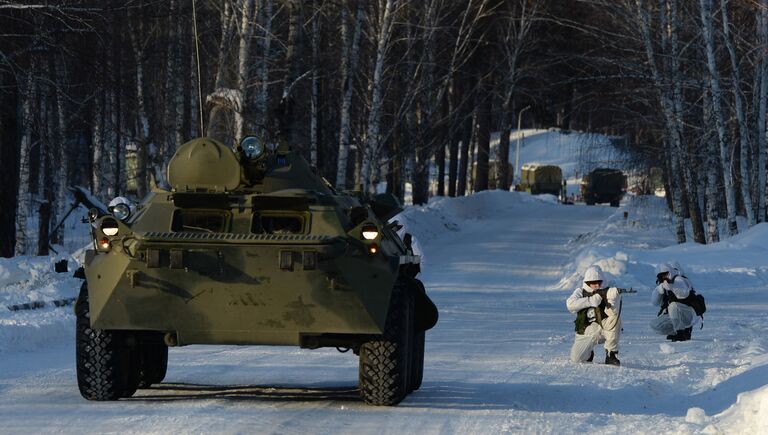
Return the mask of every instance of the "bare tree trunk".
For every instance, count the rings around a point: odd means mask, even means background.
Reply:
[[[20,165],[18,160],[19,156],[19,134],[23,127],[23,116],[19,116],[20,100],[23,96],[25,85],[16,81],[20,78],[6,71],[0,73],[0,86],[8,89],[0,109],[0,184],[6,187],[0,191],[0,203],[5,205],[4,212],[0,213],[0,257],[9,258],[14,256],[15,247],[16,223],[19,188],[17,187]]]
[[[464,196],[467,192],[467,176],[469,164],[470,152],[470,143],[472,138],[473,122],[473,117],[471,112],[465,114],[462,124],[463,124],[462,131],[459,168],[457,192],[457,196]]]
[[[704,134],[703,139],[705,143],[706,156],[706,165],[707,183],[706,187],[707,197],[706,211],[707,215],[707,237],[708,243],[715,243],[719,241],[719,237],[717,207],[719,198],[717,181],[718,161],[717,146],[708,127]],[[713,125],[711,106],[712,107],[711,95],[705,87],[703,98],[704,127]]]
[[[57,182],[55,196],[56,200],[54,205],[56,209],[54,215],[57,219],[64,216],[69,206],[67,186],[69,182],[68,177],[70,160],[69,149],[69,145],[67,141],[67,124],[64,118],[64,113],[66,113],[64,96],[62,88],[66,82],[66,78],[62,57],[57,55],[55,59],[52,63],[53,75],[53,81],[56,85],[54,90],[55,94],[54,109],[53,115],[54,119],[54,135],[56,146],[55,156],[57,163],[56,168],[57,172],[54,176]],[[52,236],[53,242],[59,244],[63,243],[65,235],[65,226],[62,224]]]
[[[366,130],[367,134],[361,167],[361,181],[364,188],[371,193],[375,191],[374,181],[371,176],[374,172],[374,166],[378,165],[382,144],[380,131],[383,100],[383,79],[385,58],[391,35],[393,15],[397,0],[386,0],[386,4],[380,20],[380,30],[377,40],[377,48],[372,87],[371,107]]]
[[[723,174],[727,213],[728,234],[732,236],[738,233],[736,218],[736,204],[729,148],[726,142],[726,126],[721,102],[722,98],[719,76],[716,63],[712,21],[711,0],[700,0],[700,7],[702,26],[702,32],[705,43],[705,48],[711,88],[713,113],[716,121],[720,150],[720,157]]]
[[[685,146],[684,99],[682,88],[683,83],[682,70],[680,64],[681,52],[679,48],[678,36],[680,25],[680,19],[676,0],[668,0],[670,18],[667,32],[670,44],[671,56],[671,74],[673,85],[673,107],[676,127],[674,131],[674,142],[679,163],[686,157],[694,154]],[[695,178],[691,164],[680,164],[681,186],[685,191],[694,239],[696,243],[706,244],[706,239],[703,226],[701,211],[698,205]]]
[[[486,93],[487,89],[484,90],[483,100],[478,107],[477,118],[478,116],[477,129],[477,151],[475,171],[474,188],[475,192],[483,191],[488,189],[489,171],[490,133],[490,122],[492,99],[490,92]]]
[[[264,4],[261,11],[263,35],[262,38],[262,55],[260,61],[260,67],[259,76],[261,85],[258,91],[256,103],[257,119],[262,126],[266,125],[267,121],[269,86],[269,62],[271,58],[271,48],[272,34],[271,34],[273,6],[273,0],[264,0]]]
[[[30,164],[32,144],[32,106],[36,97],[35,88],[36,60],[32,57],[26,82],[21,94],[22,101],[21,120],[21,141],[19,153],[19,171],[18,202],[16,210],[16,234],[15,255],[27,255],[30,241],[27,232],[27,220],[31,213],[32,202],[30,187]]]
[[[175,71],[173,83],[174,103],[175,113],[173,125],[176,147],[184,143],[185,139],[184,121],[186,104],[185,89],[185,81],[182,79],[184,75],[182,64],[184,60],[184,44],[182,39],[184,36],[184,32],[182,24],[182,20],[176,20],[176,29],[175,36],[177,39],[175,56]],[[198,106],[190,104],[194,108]],[[176,148],[171,151],[175,152]]]
[[[251,39],[254,27],[252,22],[254,16],[255,0],[242,0],[241,21],[239,33],[238,71],[237,80],[237,84],[241,97],[241,104],[234,112],[235,119],[234,136],[234,142],[239,143],[244,133],[244,117],[243,115],[246,111],[245,105],[248,100],[248,87],[250,68],[250,53]]]
[[[219,43],[217,60],[218,59],[214,85],[214,93],[207,96],[205,100],[212,102],[207,127],[206,136],[210,137],[228,144],[231,140],[231,119],[230,115],[232,110],[231,103],[224,98],[220,101],[213,99],[214,95],[221,94],[227,87],[227,78],[225,74],[227,66],[230,65],[230,43],[235,27],[235,14],[231,7],[229,2],[224,2],[224,6],[221,15],[221,39]]]
[[[299,61],[302,25],[302,2],[299,0],[287,0],[289,11],[289,32],[285,58],[285,74],[283,80],[283,89],[281,95],[281,99],[277,115],[281,134],[292,144],[300,144],[298,138],[299,128],[297,128],[297,117],[294,112],[294,98],[292,94],[292,89],[299,77]]]
[[[459,159],[458,153],[460,140],[459,133],[460,118],[458,115],[458,108],[461,105],[456,103],[460,100],[459,93],[455,82],[452,80],[450,85],[449,96],[449,140],[449,170],[448,197],[455,197],[456,193]]]
[[[167,29],[167,49],[165,63],[165,77],[164,82],[165,90],[163,102],[164,102],[163,121],[164,126],[159,145],[160,150],[159,155],[163,156],[167,159],[170,154],[179,144],[175,143],[176,139],[174,132],[175,116],[175,80],[176,72],[175,63],[177,46],[180,45],[179,36],[176,32],[175,22],[179,21],[177,15],[178,9],[176,0],[170,0],[169,5],[169,12]]]
[[[143,33],[143,25],[139,24],[139,28],[135,28],[129,19],[129,32],[136,63],[136,92],[137,114],[138,124],[136,128],[136,132],[137,136],[136,140],[137,148],[136,153],[137,171],[136,176],[137,196],[142,199],[148,192],[147,171],[151,157],[149,154],[150,143],[149,132],[149,120],[147,114],[144,90],[144,73],[143,66],[144,50],[143,43],[138,40],[138,35]]]
[[[637,11],[648,62],[652,74],[655,87],[658,92],[666,124],[667,147],[669,151],[670,171],[669,177],[672,196],[674,223],[678,243],[685,243],[686,239],[683,212],[682,194],[678,179],[679,165],[679,151],[682,147],[678,145],[679,141],[679,127],[672,100],[667,90],[656,62],[656,57],[650,26],[650,18],[644,0],[636,0]]]
[[[513,114],[511,110],[513,98],[519,75],[520,60],[521,56],[529,42],[529,34],[534,21],[539,14],[540,3],[522,0],[515,2],[508,2],[510,16],[503,22],[501,35],[503,42],[501,46],[503,50],[506,69],[504,80],[504,88],[502,108],[500,116],[500,131],[499,154],[497,169],[497,188],[506,190],[510,187],[508,182],[510,178],[508,161],[509,157],[509,136],[511,132]]]
[[[734,98],[734,108],[736,112],[739,130],[740,143],[740,163],[741,193],[749,227],[753,226],[756,222],[750,191],[750,179],[748,167],[749,132],[744,111],[744,104],[742,100],[741,73],[741,67],[738,61],[735,47],[731,36],[728,13],[728,0],[721,0],[721,10],[723,30],[723,35],[731,63],[732,87]]]
[[[104,91],[100,91],[94,101],[92,117],[92,129],[91,136],[92,158],[91,189],[96,197],[103,202],[105,198],[104,192],[105,186],[104,173],[108,169],[104,167],[105,163],[104,142],[104,118],[105,116]]]
[[[350,145],[350,111],[354,86],[354,76],[357,66],[361,31],[364,14],[364,2],[358,1],[357,11],[355,21],[354,34],[350,40],[347,20],[349,0],[341,4],[342,14],[342,21],[341,25],[342,39],[341,77],[342,89],[342,101],[340,115],[340,125],[336,185],[340,189],[347,189],[348,158]]]
[[[318,133],[319,103],[318,99],[319,65],[320,24],[320,15],[317,6],[317,0],[313,0],[312,7],[313,12],[311,44],[312,48],[312,62],[311,93],[310,136],[310,162],[313,167],[318,167]]]
[[[757,212],[757,222],[764,222],[766,219],[766,108],[768,97],[768,56],[765,55],[768,51],[768,0],[760,0],[760,14],[759,18],[760,28],[760,65],[759,72],[755,73],[760,76],[759,97],[759,115],[757,120],[758,130],[757,164],[756,172],[757,174],[756,190],[758,203]]]

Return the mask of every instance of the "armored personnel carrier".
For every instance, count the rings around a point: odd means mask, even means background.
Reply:
[[[277,145],[253,136],[244,138],[235,151],[210,138],[198,138],[181,146],[168,164],[169,190],[155,189],[134,209],[126,203],[88,211],[94,246],[87,252],[83,268],[85,280],[75,307],[77,318],[76,351],[78,387],[87,400],[115,400],[133,395],[136,390],[162,381],[166,375],[168,347],[194,344],[285,345],[306,348],[335,347],[359,355],[359,392],[365,402],[374,405],[395,405],[422,384],[425,332],[436,324],[439,313],[417,277],[421,258],[413,253],[410,235],[398,237],[399,224],[387,222],[401,210],[394,196],[381,195],[368,199],[338,192],[313,172],[304,159],[284,144]]]

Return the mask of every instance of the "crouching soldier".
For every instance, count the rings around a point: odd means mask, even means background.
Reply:
[[[657,268],[656,288],[652,291],[651,302],[654,306],[660,307],[657,317],[651,321],[650,326],[657,334],[666,335],[667,339],[674,342],[690,340],[697,313],[692,306],[693,287],[689,279],[683,275],[682,268],[676,263],[662,263]]]
[[[592,362],[594,357],[594,347],[599,343],[603,342],[606,351],[605,364],[620,365],[617,355],[619,351],[619,340],[621,329],[620,313],[621,309],[621,296],[619,291],[616,287],[602,288],[604,280],[603,273],[599,266],[591,266],[586,270],[582,286],[574,291],[566,301],[567,309],[572,313],[576,314],[576,333],[570,356],[572,362]]]

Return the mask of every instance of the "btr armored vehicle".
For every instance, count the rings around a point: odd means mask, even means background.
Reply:
[[[583,199],[587,205],[593,205],[597,203],[609,203],[613,207],[618,207],[627,187],[627,180],[625,175],[618,169],[602,168],[598,168],[583,177],[580,188]]]
[[[420,257],[412,252],[410,235],[398,237],[399,223],[387,222],[402,209],[391,194],[369,198],[337,192],[284,143],[277,145],[253,136],[244,138],[235,151],[210,138],[198,138],[181,146],[168,164],[168,190],[156,188],[136,207],[118,202],[108,209],[93,208],[88,212],[94,242],[83,264],[85,279],[75,309],[77,317],[76,353],[78,386],[83,397],[90,400],[115,400],[133,395],[136,390],[162,381],[166,375],[168,347],[194,344],[285,345],[307,348],[333,347],[359,355],[359,392],[366,404],[395,405],[422,384],[425,332],[436,324],[439,313],[416,276],[420,271]]]

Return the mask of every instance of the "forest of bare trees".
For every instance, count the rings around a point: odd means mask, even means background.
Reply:
[[[246,133],[280,134],[338,188],[370,191],[380,182],[402,199],[406,182],[413,186],[413,203],[425,203],[431,194],[457,196],[487,189],[490,183],[507,190],[507,166],[491,171],[489,161],[509,156],[509,135],[524,107],[523,127],[556,127],[621,135],[640,172],[660,168],[679,243],[687,241],[683,223],[689,218],[695,242],[706,243],[737,233],[736,216],[743,216],[748,226],[766,220],[766,105],[768,101],[768,0],[214,0],[49,0],[44,2],[0,0],[0,256],[47,254],[47,234],[72,204],[66,186],[83,185],[104,201],[121,194],[140,200],[154,184],[163,185],[165,164],[180,144],[203,133],[231,145]],[[501,131],[498,155],[491,156],[490,141],[492,131]],[[436,168],[437,187],[430,190],[430,167]],[[54,242],[68,236],[60,229],[52,236]]]

